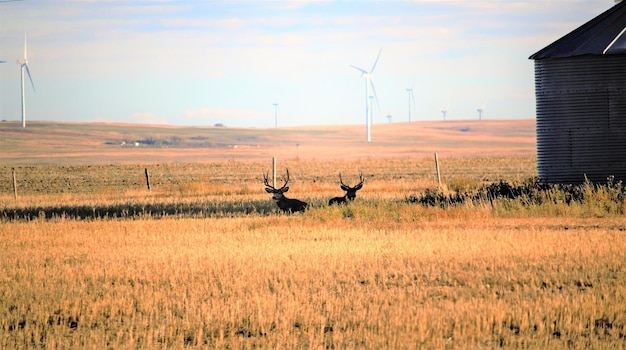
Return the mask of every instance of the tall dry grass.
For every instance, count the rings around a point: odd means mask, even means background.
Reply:
[[[62,216],[46,220],[36,217],[23,221],[0,221],[0,348],[270,348],[548,348],[621,348],[626,338],[626,223],[623,219],[624,203],[616,203],[614,191],[622,186],[590,192],[588,201],[568,204],[558,199],[530,205],[507,199],[440,207],[425,207],[407,201],[407,196],[435,186],[430,160],[367,160],[354,164],[347,162],[288,162],[293,181],[289,195],[312,202],[311,209],[301,215],[277,215],[275,206],[263,191],[261,179],[268,164],[231,162],[209,166],[194,164],[161,164],[154,174],[153,190],[144,189],[142,166],[50,167],[25,170],[19,200],[14,201],[8,187],[0,191],[3,210],[41,205],[116,205],[127,202],[143,204],[260,205],[264,210],[210,218],[166,217],[156,220],[140,216],[117,219],[70,220]],[[494,158],[491,164],[488,159],[450,159],[446,166],[459,176],[444,178],[449,191],[468,190],[497,179],[525,179],[536,174],[530,158]],[[340,194],[335,173],[342,171],[346,182],[360,170],[367,176],[356,202],[347,206],[327,207],[328,198]],[[112,180],[119,172],[135,179],[124,184]]]
[[[622,218],[587,219],[565,218],[501,218],[489,208],[456,208],[444,210],[406,204],[374,208],[369,204],[354,203],[347,207],[315,208],[304,215],[204,219],[114,220],[83,222],[60,219],[52,222],[0,223],[0,245],[4,253],[0,262],[0,348],[157,348],[164,347],[257,348],[490,348],[497,347],[540,348],[602,348],[623,346],[626,323],[626,236]]]

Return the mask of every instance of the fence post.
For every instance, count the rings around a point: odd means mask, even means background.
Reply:
[[[272,172],[273,186],[275,189],[276,185],[276,159],[274,156],[272,159]]]
[[[149,173],[147,168],[145,168],[145,175],[147,187],[148,191],[151,191],[151,188],[149,178]]]
[[[16,175],[15,170],[16,169],[12,168],[12,181],[14,196],[14,198],[17,202],[17,188]]]
[[[439,188],[441,188],[441,182],[440,169],[439,165],[437,152],[435,152],[434,155],[435,164],[436,168],[436,173],[438,185]]]

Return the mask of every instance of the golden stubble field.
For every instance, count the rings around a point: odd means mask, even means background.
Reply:
[[[378,217],[355,203],[350,217],[344,209],[314,210],[305,215],[201,219],[120,220],[87,222],[63,221],[1,224],[2,260],[0,342],[3,348],[171,348],[194,347],[223,348],[498,348],[620,348],[624,343],[626,269],[624,262],[626,243],[623,219],[541,218],[501,218],[486,209],[447,211],[398,206],[393,218]]]
[[[501,180],[520,181],[536,176],[533,121],[480,123],[466,122],[392,126],[372,134],[389,139],[364,146],[350,130],[283,130],[279,139],[271,135],[278,130],[211,130],[207,131],[133,126],[63,125],[42,124],[27,133],[0,123],[2,159],[0,198],[3,212],[35,207],[181,203],[209,206],[227,202],[221,214],[214,217],[179,216],[73,219],[61,217],[0,221],[0,348],[210,348],[233,349],[269,348],[310,349],[365,348],[623,348],[626,338],[626,226],[622,203],[611,204],[598,194],[593,202],[567,204],[559,201],[528,205],[516,200],[468,203],[444,208],[426,207],[406,200],[436,186],[432,153],[437,150],[441,159],[444,185],[449,191],[462,190]],[[288,166],[293,178],[289,195],[309,201],[312,208],[302,215],[278,214],[261,182],[272,155],[279,159],[279,170]],[[341,194],[336,177],[340,170],[351,183],[361,170],[367,179],[355,202],[338,208],[325,205],[330,197]],[[162,140],[148,147],[120,145],[121,140]],[[141,176],[148,167],[155,178],[152,190],[148,192]],[[17,172],[19,195],[15,201],[9,179],[13,167]],[[250,211],[231,211],[240,207],[262,208]],[[178,141],[164,146],[163,140]]]

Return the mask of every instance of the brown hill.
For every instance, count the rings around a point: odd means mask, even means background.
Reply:
[[[365,127],[361,125],[317,126],[269,129],[258,128],[184,127],[130,124],[32,122],[24,130],[18,122],[0,122],[0,160],[4,166],[51,164],[104,164],[127,163],[207,162],[231,160],[264,161],[274,156],[280,159],[319,160],[418,157],[430,156],[435,152],[447,156],[536,155],[535,120],[484,120],[480,121],[453,121],[380,124],[372,126],[372,143],[365,142]]]

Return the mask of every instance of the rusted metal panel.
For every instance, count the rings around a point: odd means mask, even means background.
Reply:
[[[588,55],[565,58],[535,60],[535,85],[537,116],[537,145],[538,175],[541,181],[561,183],[580,183],[587,179],[596,183],[605,183],[609,176],[614,176],[616,180],[626,181],[626,55]]]

